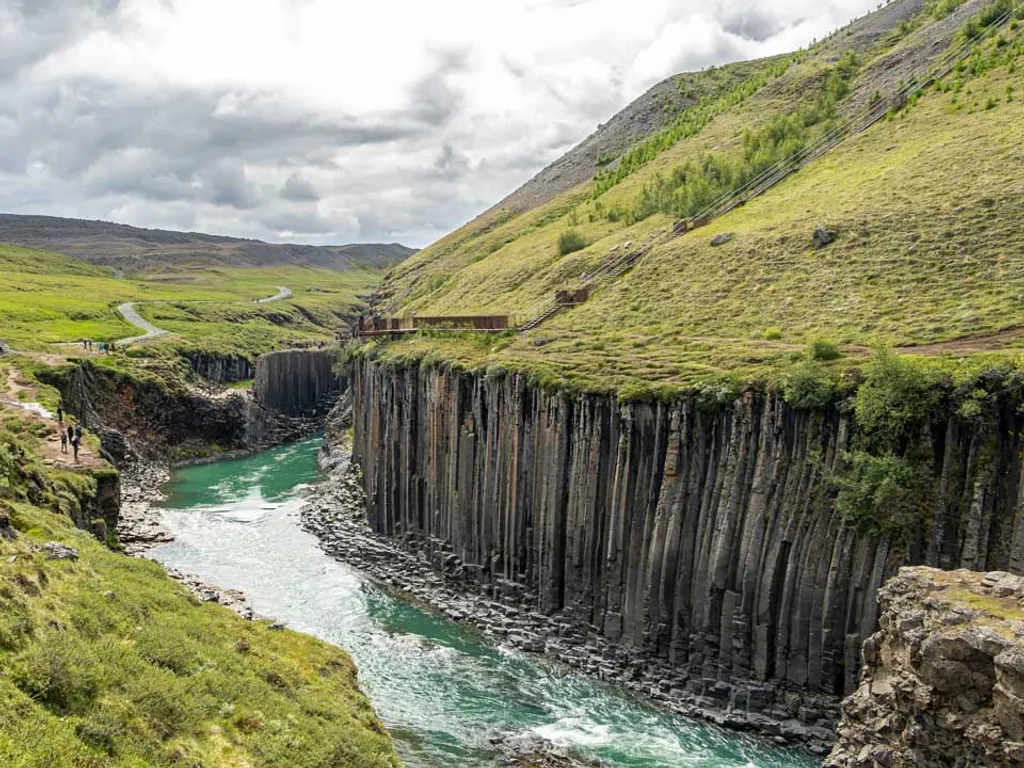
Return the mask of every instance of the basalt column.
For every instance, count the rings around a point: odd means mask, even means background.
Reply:
[[[363,469],[371,524],[381,533],[420,541],[457,555],[472,578],[499,594],[525,599],[537,610],[585,620],[611,641],[661,659],[686,672],[695,695],[724,695],[739,709],[768,710],[772,691],[787,689],[839,695],[856,687],[861,643],[878,626],[877,590],[898,566],[911,562],[1008,570],[1021,568],[1023,548],[1020,418],[1011,403],[996,424],[957,423],[922,438],[932,449],[942,503],[906,546],[853,530],[836,513],[831,477],[838,471],[853,427],[839,411],[800,412],[770,393],[748,393],[737,401],[710,408],[691,397],[671,404],[620,404],[614,397],[549,393],[532,388],[522,376],[486,377],[358,360],[353,369],[355,454]]]
[[[254,394],[260,405],[272,411],[288,415],[301,415],[318,410],[322,410],[334,400],[343,388],[343,381],[333,370],[337,354],[331,350],[311,350],[297,349],[269,353],[258,358],[255,371]]]

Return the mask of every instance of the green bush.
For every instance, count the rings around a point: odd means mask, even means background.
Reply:
[[[639,221],[659,212],[681,218],[693,217],[721,198],[742,188],[768,170],[785,161],[796,162],[802,152],[818,135],[810,129],[816,126],[827,132],[838,116],[838,103],[849,94],[849,82],[857,70],[857,59],[852,53],[846,53],[828,74],[814,101],[788,114],[779,116],[760,128],[744,132],[742,154],[713,152],[675,167],[668,176],[656,175],[650,183],[645,184],[629,216],[631,221]]]
[[[783,380],[783,394],[786,402],[799,409],[813,410],[825,407],[831,404],[836,396],[836,388],[832,380],[822,366],[814,361],[803,361],[790,370]]]
[[[878,350],[874,355],[867,379],[858,390],[855,402],[855,411],[857,423],[863,437],[863,447],[875,454],[900,453],[913,443],[922,428],[934,417],[940,403],[941,395],[938,378],[926,369],[920,361],[910,358],[901,358],[887,350]]]
[[[762,334],[762,338],[765,340],[773,341],[782,339],[783,335],[781,329],[774,327],[768,327]]]
[[[837,489],[836,508],[846,521],[862,530],[877,534],[901,534],[918,524],[929,508],[929,477],[924,463],[889,454],[878,456],[858,451],[847,455],[848,471],[834,479]]]
[[[821,339],[812,341],[809,347],[808,352],[810,359],[818,361],[833,361],[838,359],[842,356],[836,344],[830,341]]]
[[[694,136],[723,111],[741,104],[763,87],[786,72],[791,65],[800,63],[806,58],[806,52],[799,52],[788,58],[771,64],[764,69],[715,99],[701,102],[681,112],[669,125],[645,139],[624,154],[614,169],[602,169],[594,176],[594,198],[598,197],[644,166],[663,152],[683,139]]]
[[[964,0],[939,0],[934,5],[932,9],[932,15],[937,20],[941,20],[955,11],[963,4]]]
[[[558,240],[558,252],[560,256],[565,256],[571,253],[579,251],[587,247],[587,243],[581,235],[574,230],[571,229],[561,234]]]

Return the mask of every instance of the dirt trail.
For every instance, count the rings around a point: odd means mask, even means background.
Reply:
[[[19,418],[33,422],[43,422],[47,428],[34,449],[47,464],[73,470],[106,468],[106,464],[92,452],[84,440],[80,446],[78,462],[74,460],[72,446],[68,444],[66,453],[61,451],[60,435],[62,430],[67,430],[69,419],[59,423],[56,416],[37,401],[38,391],[23,379],[20,371],[13,368],[8,370],[5,383],[5,391],[0,397],[0,412],[7,410],[17,410]],[[25,400],[18,399],[20,393],[24,393]]]
[[[282,286],[277,286],[279,292],[270,297],[255,300],[255,303],[262,304],[287,299],[292,297],[292,292],[288,287]]]
[[[168,335],[169,332],[154,325],[142,317],[135,308],[132,301],[118,306],[117,311],[126,321],[143,331],[143,335],[121,339],[113,343],[122,347],[133,343],[146,341],[163,336]]]

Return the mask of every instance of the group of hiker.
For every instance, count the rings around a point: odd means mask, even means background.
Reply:
[[[83,435],[83,429],[80,423],[72,424],[70,418],[65,428],[65,410],[62,402],[57,408],[57,419],[61,429],[60,435],[61,447],[61,452],[65,454],[68,452],[69,442],[72,448],[74,462],[78,461],[80,447]]]
[[[95,349],[102,355],[109,355],[114,353],[117,348],[115,344],[108,342],[99,342],[95,345]],[[81,340],[82,348],[90,351],[94,349],[94,343],[90,340]]]

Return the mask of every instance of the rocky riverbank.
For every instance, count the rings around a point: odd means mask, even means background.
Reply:
[[[362,570],[399,595],[433,609],[452,620],[472,626],[489,639],[526,652],[539,653],[652,700],[677,713],[735,729],[759,732],[781,744],[803,744],[815,754],[827,754],[835,737],[831,726],[835,721],[816,716],[812,723],[802,722],[798,702],[808,697],[806,692],[793,692],[791,709],[780,708],[776,718],[750,712],[730,710],[727,686],[701,685],[696,687],[661,661],[607,642],[596,628],[563,613],[546,616],[531,608],[536,598],[515,585],[503,585],[501,592],[470,582],[458,557],[449,551],[444,553],[439,542],[427,542],[408,535],[401,541],[374,534],[367,525],[365,498],[359,469],[352,464],[344,447],[327,442],[320,463],[330,478],[313,493],[302,514],[303,527],[318,537],[325,552]],[[817,704],[825,711],[836,706],[828,696]],[[341,434],[329,424],[328,434]]]

